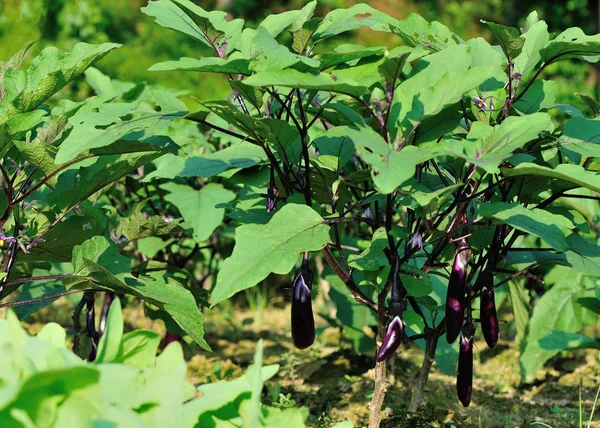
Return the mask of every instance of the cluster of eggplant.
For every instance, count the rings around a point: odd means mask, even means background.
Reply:
[[[447,343],[453,343],[460,337],[457,377],[457,395],[463,406],[468,407],[471,401],[473,372],[473,342],[476,329],[471,314],[471,297],[466,282],[471,248],[464,237],[458,243],[447,291],[445,317],[446,337]],[[306,257],[295,274],[293,286],[292,311],[291,315],[293,344],[300,349],[305,349],[313,344],[315,337],[315,327],[311,299],[313,275]],[[493,349],[496,345],[499,335],[499,325],[495,306],[493,276],[490,266],[479,273],[474,289],[480,293],[480,320],[482,333],[488,346]],[[390,304],[391,320],[388,325],[385,337],[376,357],[376,362],[381,362],[391,357],[402,342],[405,326],[401,313],[406,309],[405,299],[397,298],[393,290]],[[467,314],[465,321],[465,310]]]
[[[473,342],[475,330],[471,314],[471,296],[468,292],[466,282],[468,265],[471,254],[471,248],[466,239],[462,238],[459,242],[456,249],[456,253],[447,291],[445,324],[446,328],[446,338],[448,343],[454,343],[460,334],[459,354],[457,376],[457,395],[463,406],[468,407],[471,400],[473,372]],[[480,290],[480,320],[482,332],[485,340],[490,348],[495,348],[499,335],[499,327],[494,298],[493,275],[489,267],[480,272],[474,290]],[[467,308],[467,318],[464,322],[465,310]]]

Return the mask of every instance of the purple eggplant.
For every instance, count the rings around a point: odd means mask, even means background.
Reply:
[[[292,310],[291,318],[292,322],[292,334],[294,345],[301,350],[307,348],[313,344],[315,337],[315,327],[312,308],[311,293],[312,287],[313,275],[308,265],[308,261],[304,260],[302,265],[296,272],[293,287]]]
[[[463,406],[468,407],[471,401],[473,370],[473,345],[474,327],[471,325],[464,328],[460,340],[459,355],[458,360],[457,383],[457,395]]]
[[[480,273],[478,280],[478,287],[481,291],[480,300],[480,319],[482,332],[486,342],[490,348],[494,348],[498,342],[499,334],[499,326],[495,303],[493,276],[491,270],[487,269]]]
[[[403,334],[404,326],[403,322],[399,316],[395,316],[388,326],[386,334],[383,342],[376,356],[376,361],[381,362],[391,357],[395,352],[398,347],[401,343]]]
[[[448,343],[452,343],[458,338],[463,324],[465,289],[468,263],[471,253],[471,248],[465,239],[462,239],[457,246],[456,253],[447,291],[445,319],[446,329],[446,338]]]

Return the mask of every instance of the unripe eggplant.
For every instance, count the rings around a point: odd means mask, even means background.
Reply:
[[[266,211],[269,212],[273,211],[276,207],[277,202],[279,194],[279,192],[276,186],[275,180],[274,173],[273,169],[271,169],[270,174],[270,181],[269,186],[267,190],[267,194]]]
[[[463,406],[468,407],[471,401],[473,370],[473,344],[474,328],[472,324],[464,327],[460,341],[457,376],[457,395]]]
[[[395,352],[398,347],[401,343],[403,334],[404,327],[404,323],[399,316],[395,316],[389,324],[386,333],[384,340],[376,356],[376,361],[381,362],[391,357]]]
[[[292,310],[291,318],[292,322],[292,334],[294,345],[300,349],[304,349],[313,344],[315,337],[315,328],[312,307],[311,295],[313,275],[308,265],[308,261],[304,260],[301,267],[296,272],[293,287]]]
[[[463,324],[465,288],[467,273],[467,268],[472,249],[464,238],[459,243],[457,247],[454,263],[448,286],[446,302],[445,322],[446,326],[446,338],[448,343],[452,343],[458,338]]]
[[[496,345],[499,337],[499,326],[495,303],[493,275],[490,269],[486,269],[480,273],[479,277],[477,282],[481,291],[480,300],[480,319],[482,332],[486,342],[489,347],[493,349]]]

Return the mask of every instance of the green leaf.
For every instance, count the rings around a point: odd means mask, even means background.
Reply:
[[[45,48],[34,60],[25,73],[15,69],[8,69],[4,76],[4,82],[7,93],[0,103],[0,111],[7,108],[7,104],[10,103],[9,112],[28,112],[39,106],[48,98],[76,78],[95,62],[103,57],[109,52],[121,46],[120,44],[108,43],[97,45],[92,45],[85,43],[78,43],[69,50],[63,53],[54,47]]]
[[[351,343],[355,351],[361,354],[372,354],[375,349],[375,339],[366,335],[364,329],[365,327],[377,325],[377,320],[375,315],[370,309],[354,300],[350,294],[345,284],[341,281],[337,275],[332,273],[323,277],[330,285],[329,296],[336,308],[336,318],[330,321],[334,326],[344,328],[344,338]],[[367,295],[373,295],[374,287],[361,284],[361,290]]]
[[[430,23],[416,13],[412,13],[404,20],[398,21],[392,28],[393,33],[399,35],[406,44],[413,47],[420,46],[435,52],[444,50],[450,45],[456,45],[459,38],[446,27],[440,23],[435,21]]]
[[[548,335],[553,330],[559,330],[569,333],[574,333],[579,331],[581,327],[582,308],[576,302],[582,292],[580,275],[567,282],[554,286],[542,296],[535,306],[528,328],[528,333],[526,339],[521,345],[521,354],[519,360],[523,379],[527,381],[540,369],[546,361],[558,353],[558,350],[549,350],[541,347],[540,340]]]
[[[193,238],[199,243],[206,241],[221,223],[223,219],[225,211],[224,206],[235,199],[235,194],[225,188],[220,184],[214,183],[210,183],[203,187],[198,191],[187,185],[183,185],[170,182],[159,186],[170,193],[165,196],[165,200],[175,205],[181,214],[186,224],[193,228]]]
[[[493,127],[482,122],[474,122],[468,135],[465,145],[469,161],[483,168],[489,173],[499,173],[498,166],[516,150],[522,148],[525,144],[538,137],[541,132],[546,131],[552,132],[554,127],[551,117],[545,113],[536,113],[531,115],[518,117],[514,116],[508,117],[499,125]]]
[[[269,14],[258,26],[267,30],[271,37],[276,37],[285,30],[290,27],[290,31],[294,32],[300,29],[304,24],[307,21],[312,17],[318,1],[311,1],[304,6],[301,10],[293,10],[284,12],[277,14]]]
[[[146,176],[144,180],[149,181],[156,178],[197,177],[208,178],[219,174],[233,168],[250,168],[260,163],[266,159],[265,151],[260,147],[247,142],[241,142],[240,144],[236,144],[219,151],[205,155],[199,156],[178,157],[174,155],[168,154],[155,162],[157,169]]]
[[[539,340],[539,344],[542,349],[553,351],[561,351],[569,349],[584,349],[589,348],[600,349],[600,340],[588,337],[580,334],[554,330],[552,330],[548,335],[540,339]]]
[[[34,245],[25,253],[20,254],[17,259],[18,262],[42,261],[57,262],[70,262],[72,254],[73,247],[100,233],[105,225],[99,224],[97,220],[90,216],[85,216],[73,215],[60,222],[47,233],[44,237],[44,241]],[[51,217],[47,219],[48,222],[53,218]]]
[[[167,235],[177,232],[183,231],[183,229],[177,220],[169,222],[165,221],[162,217],[157,215],[153,216],[147,216],[142,212],[143,204],[138,204],[126,217],[120,219],[115,234],[120,237],[123,236],[130,241],[146,237],[155,237]]]
[[[121,363],[141,367],[154,367],[156,358],[156,355],[161,339],[159,334],[150,330],[134,330],[123,335],[119,353],[114,360],[115,363]]]
[[[548,109],[556,106],[555,102],[558,94],[558,85],[556,81],[536,80],[521,99],[516,103],[514,104],[514,108],[522,114],[530,115],[539,111]]]
[[[364,128],[358,129],[343,126],[335,128],[335,133],[343,134],[352,141],[362,159],[372,167],[371,174],[377,189],[382,193],[387,194],[391,193],[399,186],[414,176],[417,165],[433,157],[434,152],[414,146],[406,146],[399,152],[385,142],[381,136],[370,128]]]
[[[335,9],[327,14],[318,28],[313,37],[314,41],[320,41],[347,31],[355,30],[361,27],[366,26],[375,31],[392,32],[392,28],[399,22],[390,16],[371,7],[363,3],[359,3],[347,9]]]
[[[511,169],[503,167],[502,172],[506,177],[527,176],[536,176],[562,180],[592,190],[596,192],[600,192],[600,176],[593,172],[587,171],[582,167],[578,165],[566,164],[559,164],[555,169],[531,163],[523,163]]]
[[[588,119],[581,117],[574,117],[567,122],[564,126],[562,135],[559,139],[562,148],[579,154],[583,157],[600,157],[600,121],[596,120]]]
[[[373,234],[370,246],[360,254],[350,254],[348,257],[348,266],[363,270],[368,270],[373,271],[379,269],[380,267],[390,265],[387,260],[383,251],[388,245],[386,230],[382,227],[377,229]]]
[[[329,240],[329,227],[323,223],[321,216],[308,206],[288,203],[282,209],[278,211],[266,225],[242,225],[236,229],[236,243],[232,255],[224,261],[217,277],[217,283],[211,295],[211,302],[213,306],[240,291],[255,285],[272,273],[287,274],[294,266],[300,253],[307,251],[316,251],[322,249]]]
[[[527,232],[545,240],[551,246],[560,252],[569,249],[566,239],[564,229],[573,229],[574,225],[565,216],[553,214],[545,210],[533,208],[529,209],[519,204],[515,203],[494,202],[492,203],[482,203],[478,205],[477,211],[478,215],[484,218],[493,218],[522,231]]]
[[[57,200],[57,206],[67,209],[87,199],[92,195],[106,186],[116,181],[140,167],[149,163],[162,155],[160,152],[151,152],[147,154],[126,154],[119,156],[105,156],[98,159],[90,165],[85,167],[80,167],[79,171],[76,177],[72,175],[62,174],[59,178],[55,193],[51,196]]]
[[[26,320],[30,315],[51,304],[58,298],[58,295],[66,291],[65,287],[62,281],[58,280],[51,280],[49,281],[34,281],[20,285],[18,291],[17,301],[24,302],[22,301],[44,298],[48,298],[52,296],[57,296],[56,299],[50,299],[24,305],[20,305],[15,308],[15,312],[20,320]],[[34,276],[48,274],[48,272],[36,269],[34,269],[32,273]]]
[[[525,39],[521,52],[514,60],[514,72],[520,73],[523,77],[527,77],[530,72],[532,72],[541,59],[540,50],[545,47],[550,37],[547,24],[543,21],[534,22],[521,37]]]
[[[226,21],[227,13],[222,11],[214,11],[208,12],[188,0],[160,0],[149,2],[147,6],[140,8],[142,12],[149,16],[155,17],[158,24],[162,26],[188,35],[200,41],[223,55],[230,52],[236,45],[241,34],[244,22],[240,19]]]
[[[588,36],[578,27],[574,27],[566,30],[550,41],[546,45],[540,52],[541,58],[546,64],[560,60],[573,59],[579,59],[591,62],[597,62],[600,51],[600,35]]]
[[[161,111],[139,109],[139,103],[116,103],[102,104],[92,111],[82,109],[69,119],[69,123],[73,125],[73,130],[60,146],[56,158],[56,163],[64,163],[71,160],[84,151],[96,148],[103,148],[122,139],[128,140],[153,142],[152,137],[162,128],[166,127],[173,119],[185,116],[188,112],[184,104],[169,92],[156,90],[152,92],[153,97]]]
[[[211,57],[197,59],[188,57],[184,57],[176,61],[168,61],[155,64],[149,68],[149,71],[191,71],[215,73],[237,74],[248,75],[252,74],[249,68],[250,61],[243,58],[230,58],[226,59],[220,58],[209,58]]]
[[[516,333],[517,331],[516,339],[517,343],[521,343],[525,337],[530,318],[530,298],[528,292],[524,286],[524,281],[520,280],[513,280],[508,282],[509,299],[515,319]]]
[[[577,302],[579,304],[590,311],[600,316],[600,288],[596,289],[596,293],[595,297],[583,297],[578,299]]]
[[[129,258],[121,255],[117,246],[105,237],[97,236],[74,248],[73,253],[73,268],[75,274],[91,277],[103,287],[122,293],[134,295],[157,306],[167,312],[182,329],[205,350],[211,349],[204,339],[203,317],[192,294],[185,288],[167,281],[157,272],[152,272],[149,277],[141,276],[137,278],[132,276],[129,268],[130,262]],[[69,287],[81,286],[81,281],[68,284]],[[83,285],[89,287],[89,282]]]
[[[258,72],[243,81],[248,85],[261,87],[266,86],[275,86],[293,88],[297,88],[335,92],[349,95],[355,97],[361,97],[368,89],[351,79],[336,79],[333,74],[325,73],[307,73],[292,69],[287,69],[283,70]]]
[[[481,22],[489,27],[499,42],[506,57],[511,60],[517,58],[521,51],[525,43],[526,39],[520,35],[518,29],[502,25],[481,20]]]
[[[101,337],[98,346],[98,350],[95,364],[114,362],[119,354],[123,333],[123,316],[122,309],[119,298],[114,298],[108,312],[106,323],[106,329],[104,333]]]
[[[400,274],[400,278],[409,295],[415,297],[422,297],[429,296],[433,290],[432,280],[430,275],[413,266],[404,263],[401,268],[405,271],[414,273],[412,275],[404,274]]]
[[[320,70],[325,70],[332,67],[365,58],[369,58],[375,56],[383,56],[385,52],[385,47],[364,47],[361,45],[353,45],[347,44],[345,45],[337,46],[334,52],[325,52],[314,57],[320,61]]]
[[[247,39],[251,39],[249,46],[243,47],[241,53],[250,58],[251,58],[250,67],[253,71],[259,72],[264,71],[282,70],[293,67],[303,71],[309,69],[318,69],[320,65],[319,61],[309,57],[292,53],[286,46],[279,44],[275,38],[271,36],[265,28],[260,27],[256,30],[247,29],[244,33]]]

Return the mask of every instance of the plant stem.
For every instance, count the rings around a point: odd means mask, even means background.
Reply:
[[[440,336],[440,331],[444,328],[445,323],[441,322],[436,329],[426,329],[425,334],[426,346],[424,358],[419,374],[416,385],[413,387],[411,401],[408,410],[411,413],[415,413],[421,405],[423,398],[424,388],[427,382],[430,371],[435,358],[438,340]]]

